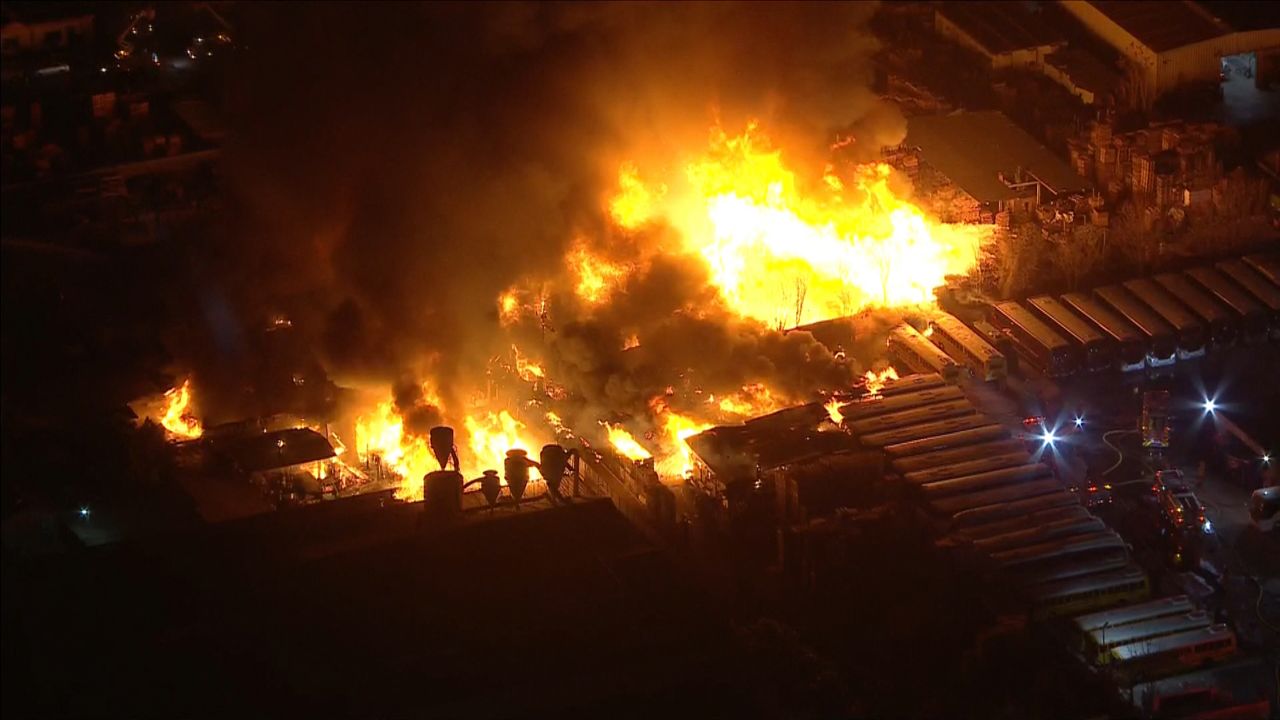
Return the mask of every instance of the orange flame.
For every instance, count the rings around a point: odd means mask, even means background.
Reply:
[[[609,441],[618,452],[629,459],[636,461],[651,458],[652,454],[642,446],[635,439],[629,432],[619,425],[601,422],[602,426],[606,429]]]
[[[175,436],[187,439],[199,438],[203,433],[203,428],[192,407],[192,395],[189,378],[184,381],[180,387],[170,389],[164,393],[165,405],[159,421],[164,428]]]
[[[879,373],[869,370],[864,374],[865,384],[865,395],[878,395],[882,390],[887,381],[900,379],[892,365]]]
[[[634,165],[623,165],[619,177],[619,189],[609,208],[618,225],[629,230],[660,215],[681,231],[687,249],[703,259],[723,300],[738,313],[777,326],[797,325],[847,315],[866,307],[933,303],[933,290],[943,285],[946,275],[966,273],[976,266],[979,246],[990,231],[986,226],[946,225],[929,220],[917,206],[896,196],[889,186],[890,167],[881,163],[854,167],[847,183],[829,171],[825,183],[809,194],[754,122],[736,138],[714,127],[709,152],[687,166],[681,193],[645,192]]]
[[[844,417],[840,409],[848,403],[842,403],[834,397],[828,402],[824,406],[831,422],[838,426],[843,425]]]

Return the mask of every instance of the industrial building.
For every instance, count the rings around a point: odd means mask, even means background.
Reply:
[[[1251,56],[1249,66],[1256,67],[1253,79],[1257,87],[1264,87],[1277,77],[1280,61],[1280,28],[1237,31],[1195,2],[1159,2],[1104,0],[1061,0],[1062,7],[1081,22],[1089,31],[1111,45],[1137,68],[1137,101],[1147,106],[1164,93],[1189,83],[1216,83],[1221,79],[1225,59],[1239,55]]]
[[[907,167],[910,175],[913,164],[921,179],[916,184],[951,208],[933,208],[944,219],[950,221],[991,221],[995,214],[1004,211],[1025,211],[1061,196],[1088,190],[1089,184],[1060,159],[997,110],[910,118],[905,142],[896,150],[897,164]],[[928,182],[930,172],[937,182]]]
[[[1065,45],[1065,40],[1037,16],[1027,11],[1025,3],[983,2],[941,3],[934,14],[935,31],[987,57],[992,69],[1038,65],[1047,54]]]

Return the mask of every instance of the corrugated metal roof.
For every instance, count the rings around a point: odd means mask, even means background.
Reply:
[[[335,455],[334,449],[324,436],[308,428],[295,428],[253,435],[229,441],[220,449],[238,466],[248,472],[258,472],[328,459]]]
[[[1231,28],[1216,20],[1212,15],[1189,0],[1170,2],[1166,0],[1092,0],[1090,4],[1153,51],[1161,52],[1217,37],[1231,32]]]
[[[937,11],[965,32],[992,54],[1001,54],[1023,49],[1053,44],[1064,40],[1063,36],[1045,23],[1023,3],[983,0],[973,2],[947,2],[939,5]]]
[[[905,144],[921,148],[923,160],[949,178],[980,203],[1011,199],[1019,194],[1000,179],[1000,173],[1012,178],[1018,169],[1028,170],[1057,193],[1088,189],[1088,182],[1079,176],[1064,162],[998,111],[983,111],[930,116],[919,116],[909,119]]]

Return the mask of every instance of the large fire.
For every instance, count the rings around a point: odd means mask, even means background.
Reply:
[[[572,317],[552,317],[555,294],[560,287],[572,293],[578,310],[608,307],[628,290],[628,278],[645,263],[645,253],[678,253],[704,263],[710,282],[728,310],[778,329],[852,314],[869,307],[929,304],[948,275],[968,273],[975,265],[987,227],[946,225],[928,219],[919,208],[890,189],[890,169],[882,164],[828,166],[814,177],[801,177],[757,125],[751,124],[738,136],[713,127],[708,149],[678,161],[679,171],[668,177],[645,176],[646,164],[626,161],[620,168],[616,191],[603,206],[616,229],[628,237],[618,245],[640,253],[630,256],[578,234],[569,244],[559,277],[526,277],[496,298],[499,329],[512,353],[502,353],[458,389],[482,399],[460,412],[447,412],[428,386],[423,394],[457,432],[458,455],[464,477],[472,477],[489,468],[501,471],[507,451],[523,448],[535,460],[542,443],[569,432],[553,408],[568,396],[525,332],[519,348],[511,342],[521,331],[535,328],[544,339]],[[631,420],[654,429],[639,440],[620,425],[577,417],[584,425],[599,426],[618,455],[634,460],[651,460],[662,479],[674,482],[689,477],[695,464],[686,440],[718,423],[769,413],[794,401],[762,383],[750,383],[734,391],[675,397],[673,389],[649,403],[647,417]],[[398,485],[398,497],[421,498],[423,475],[440,467],[423,432],[409,431],[393,400],[374,403],[356,418],[354,452],[362,463]],[[190,401],[187,384],[176,391],[164,425],[177,435],[199,435],[199,423],[183,414]],[[540,398],[536,428],[525,423],[515,405],[529,395]],[[893,373],[866,373],[866,391],[875,393]],[[835,400],[826,407],[833,423],[841,424],[841,404]],[[629,328],[622,348],[635,348],[642,340]],[[654,240],[642,231],[661,225],[669,229]]]
[[[753,123],[741,135],[732,136],[714,127],[709,151],[686,165],[683,183],[644,185],[634,164],[624,164],[619,174],[619,192],[610,204],[610,212],[620,227],[634,229],[653,221],[664,221],[679,229],[687,250],[703,258],[723,300],[738,313],[780,328],[853,314],[866,307],[933,303],[933,290],[943,285],[947,275],[968,273],[977,263],[979,244],[989,231],[984,226],[948,225],[930,221],[918,207],[894,194],[889,185],[890,168],[882,163],[852,167],[844,181],[829,169],[820,183],[802,184],[764,133]]]

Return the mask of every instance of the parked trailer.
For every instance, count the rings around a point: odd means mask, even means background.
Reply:
[[[1030,454],[1023,449],[997,455],[991,455],[967,461],[948,464],[907,473],[903,476],[906,482],[915,486],[923,486],[951,479],[968,477],[977,474],[1028,464],[1030,460]]]
[[[1173,328],[1156,313],[1120,286],[1114,285],[1095,289],[1094,293],[1103,302],[1135,326],[1147,339],[1148,349],[1147,362],[1150,367],[1158,367],[1170,365],[1176,362],[1177,350],[1177,340]]]
[[[891,460],[891,465],[895,471],[902,473],[917,471],[957,462],[963,462],[973,459],[1004,454],[1018,450],[1024,450],[1024,441],[1015,439],[1000,439],[966,446],[950,448]]]
[[[1004,426],[994,423],[973,428],[890,445],[883,448],[885,453],[892,458],[902,458],[999,439],[1008,438],[1008,431]]]
[[[1061,489],[1057,492],[1015,500],[997,501],[987,505],[957,511],[951,519],[951,529],[961,532],[969,528],[1062,507],[1081,506],[1076,495]]]
[[[928,499],[945,497],[983,491],[999,487],[1050,476],[1051,472],[1050,468],[1042,463],[1025,462],[1021,464],[923,484],[919,486],[921,493]]]
[[[1092,297],[1081,293],[1069,293],[1060,297],[1063,303],[1088,320],[1117,343],[1117,355],[1121,370],[1125,372],[1142,370],[1146,368],[1147,346],[1146,338],[1129,322]]]
[[[1083,368],[1091,372],[1101,372],[1113,369],[1117,361],[1117,342],[1105,334],[1052,296],[1043,295],[1030,298],[1026,301],[1028,307],[1038,314],[1075,346]]]
[[[1087,633],[1106,626],[1116,627],[1136,622],[1188,612],[1196,608],[1187,595],[1175,595],[1104,611],[1077,616],[1072,622],[1080,633]]]
[[[862,444],[873,447],[881,447],[892,444],[896,444],[989,425],[991,421],[986,415],[974,414],[956,417],[879,432],[862,435],[859,439]]]
[[[1252,296],[1214,268],[1206,267],[1196,267],[1183,273],[1209,292],[1229,308],[1240,319],[1241,337],[1247,341],[1263,341],[1269,334],[1269,320],[1267,311]]]
[[[1154,281],[1189,308],[1208,325],[1210,339],[1215,346],[1228,346],[1235,342],[1239,333],[1238,320],[1232,312],[1186,276],[1180,273],[1165,273],[1154,277]]]
[[[1161,286],[1148,278],[1139,278],[1123,282],[1123,287],[1144,304],[1153,310],[1176,331],[1179,358],[1190,359],[1203,356],[1205,352],[1206,332],[1203,323],[1189,310],[1180,303]]]
[[[936,514],[954,516],[965,511],[991,505],[995,505],[1033,498],[1042,495],[1050,495],[1060,491],[1063,486],[1055,479],[1038,479],[997,487],[989,490],[937,499],[929,501],[930,507]]]

